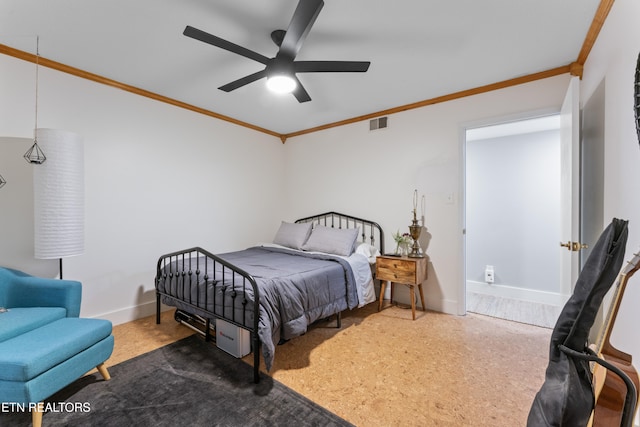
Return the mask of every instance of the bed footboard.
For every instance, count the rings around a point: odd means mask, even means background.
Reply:
[[[200,317],[205,320],[204,331],[197,331],[205,334],[205,339],[210,340],[210,320],[220,319],[250,331],[254,356],[254,382],[259,383],[260,348],[261,342],[258,334],[260,298],[258,287],[254,278],[249,274],[202,248],[195,247],[161,256],[158,261],[155,281],[156,293],[156,324],[160,323],[161,304],[164,302],[192,315]]]

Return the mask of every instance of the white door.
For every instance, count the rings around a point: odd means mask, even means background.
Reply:
[[[568,298],[572,291],[579,274],[579,251],[581,247],[580,238],[580,183],[579,102],[579,77],[572,76],[561,110],[561,221],[561,246],[559,250],[561,257],[561,286],[560,293]]]

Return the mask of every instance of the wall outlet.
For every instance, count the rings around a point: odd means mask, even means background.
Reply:
[[[455,198],[454,193],[447,193],[445,196],[445,204],[454,204],[455,200]]]
[[[495,276],[494,273],[494,267],[491,265],[486,265],[485,270],[485,282],[488,283],[494,283]]]

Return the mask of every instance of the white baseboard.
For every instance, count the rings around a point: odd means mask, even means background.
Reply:
[[[428,310],[438,311],[446,314],[455,315],[459,315],[458,310],[458,301],[449,300],[441,299],[438,304],[431,304],[428,302],[426,304]],[[432,300],[425,296],[425,298],[429,301]]]
[[[115,325],[125,323],[145,317],[155,315],[156,311],[156,300],[134,306],[110,312],[103,313],[88,317],[106,319],[111,321]],[[425,292],[425,297],[427,309],[454,315],[458,314],[458,302],[453,300],[445,300],[440,297],[436,298]],[[409,295],[408,290],[404,290],[402,286],[397,286],[396,299],[399,303],[410,304]],[[173,307],[162,305],[160,310],[164,311],[174,309]],[[390,286],[387,286],[385,294],[390,293]],[[378,295],[379,289],[376,284],[376,290]]]
[[[568,296],[564,296],[558,293],[535,290],[502,285],[494,285],[481,282],[471,281],[467,281],[466,285],[468,292],[473,292],[481,294],[499,296],[521,300],[558,306],[563,306],[566,302]]]
[[[121,324],[156,314],[156,301],[152,301],[145,303],[139,305],[97,315],[90,317],[110,320],[115,325]],[[174,308],[168,306],[162,305],[160,310],[164,311]]]
[[[423,285],[423,289],[425,292],[425,302],[427,310],[430,310],[440,312],[447,314],[458,315],[458,301],[454,300],[443,299],[441,295],[433,294],[429,294],[428,290],[428,286]],[[407,287],[399,285],[396,285],[394,292],[394,301],[406,305],[410,305],[410,293]],[[390,300],[390,288],[389,284],[385,289],[385,293],[384,300]],[[416,307],[420,307],[419,296],[417,291],[415,293],[416,303]],[[379,287],[376,282],[376,295],[379,299]]]

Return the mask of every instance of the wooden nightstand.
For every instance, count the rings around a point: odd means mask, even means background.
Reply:
[[[381,281],[379,304],[379,312],[382,308],[383,300],[387,281],[391,282],[391,303],[393,303],[393,291],[395,283],[405,285],[410,288],[410,296],[413,319],[415,321],[415,288],[417,285],[419,292],[423,312],[426,311],[424,296],[422,286],[422,282],[427,279],[427,257],[419,258],[384,256],[380,256],[376,258],[376,278]]]

